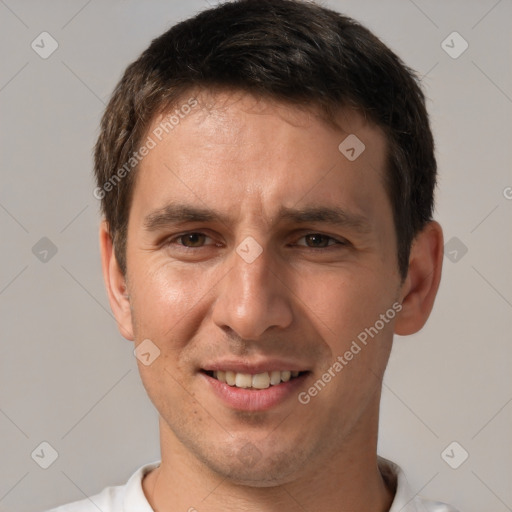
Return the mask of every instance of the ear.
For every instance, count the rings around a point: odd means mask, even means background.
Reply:
[[[132,341],[134,340],[130,302],[125,277],[120,268],[115,255],[114,248],[109,230],[108,224],[104,219],[100,226],[99,236],[103,275],[111,308],[116,320],[118,328],[122,336],[128,340]]]
[[[414,239],[411,249],[408,272],[400,291],[400,295],[402,302],[402,309],[397,317],[395,324],[395,333],[399,335],[409,335],[417,332],[423,327],[431,313],[440,282],[444,251],[442,227],[436,222],[431,220]]]

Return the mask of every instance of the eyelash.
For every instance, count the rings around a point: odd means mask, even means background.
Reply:
[[[322,249],[326,250],[338,246],[345,247],[351,244],[346,240],[339,240],[329,235],[318,232],[309,232],[300,237],[298,240],[302,240],[309,236],[320,236],[328,239],[328,245],[324,247],[314,247],[301,244],[293,244],[308,249],[317,250]],[[191,231],[173,237],[165,242],[165,246],[176,245],[186,250],[201,249],[205,247],[205,244],[198,247],[191,247],[187,246],[182,243],[176,243],[177,240],[183,240],[186,236],[193,235],[201,235],[207,238],[213,239],[206,234],[198,231]],[[216,243],[215,246],[219,247],[222,245]]]

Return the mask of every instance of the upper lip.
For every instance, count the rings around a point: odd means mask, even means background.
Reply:
[[[308,371],[308,369],[305,365],[285,359],[264,359],[252,362],[230,359],[226,359],[208,363],[200,369],[207,371],[232,371],[236,373],[240,373],[255,374],[274,371],[300,371],[298,372]]]

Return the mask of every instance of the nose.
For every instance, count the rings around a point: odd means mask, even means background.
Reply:
[[[226,331],[231,331],[243,339],[257,340],[269,329],[283,329],[289,326],[293,320],[291,304],[292,293],[285,285],[282,278],[278,278],[279,273],[279,262],[273,257],[269,249],[264,249],[260,255],[252,261],[245,259],[234,251],[229,260],[230,269],[220,286],[217,297],[213,305],[212,319],[217,326]]]

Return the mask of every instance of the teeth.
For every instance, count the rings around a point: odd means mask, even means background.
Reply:
[[[280,384],[282,382],[288,382],[291,378],[298,377],[300,371],[277,371],[265,372],[253,375],[245,373],[238,373],[231,371],[219,371],[213,371],[213,377],[220,381],[229,385],[241,388],[246,388],[263,389]]]
[[[271,385],[275,385],[280,384],[281,380],[281,372],[279,371],[272,371],[270,374],[270,383]]]
[[[270,377],[267,371],[266,373],[262,373],[258,374],[252,376],[252,387],[254,388],[261,389],[265,389],[269,387],[270,385]]]
[[[250,374],[238,373],[237,372],[236,377],[235,386],[241,388],[248,388],[252,386],[252,378]]]

